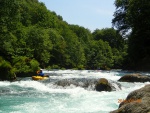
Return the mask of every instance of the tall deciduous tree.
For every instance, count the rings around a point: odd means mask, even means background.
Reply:
[[[102,30],[97,29],[91,34],[93,34],[93,38],[96,40],[100,40],[100,39],[104,41],[107,41],[111,47],[112,48],[117,48],[119,50],[123,48],[125,43],[125,40],[123,38],[115,29],[111,28],[107,28],[103,29],[100,29]]]
[[[125,35],[127,31],[131,28],[129,22],[128,21],[127,12],[129,4],[129,0],[115,0],[116,11],[114,13],[114,19],[112,21],[113,26],[116,27],[119,32],[123,35]]]
[[[132,66],[136,69],[144,70],[148,70],[150,67],[150,20],[150,1],[148,0],[137,1],[135,0],[130,0],[129,4],[128,15],[129,20],[131,28],[132,28],[132,33],[129,39],[129,52],[130,62],[132,62]]]
[[[99,69],[97,68],[105,69],[109,68],[113,66],[113,56],[111,48],[108,43],[109,42],[105,42],[101,40],[95,41],[94,39],[91,43],[90,47],[90,51],[88,57],[87,66],[88,64],[89,68],[94,69]]]
[[[37,28],[34,26],[35,27],[31,27],[28,32],[28,37],[27,35],[28,39],[27,37],[26,42],[29,48],[31,48],[33,51],[33,57],[36,59],[43,65],[49,62],[50,58],[50,54],[51,56],[50,52],[52,48],[52,44],[49,36],[48,33],[49,30],[47,29]]]
[[[102,30],[97,29],[92,33],[93,35],[94,40],[102,40],[108,42],[108,43],[110,46],[112,50],[113,56],[114,64],[113,68],[121,68],[122,66],[123,60],[124,62],[124,58],[126,55],[126,42],[125,40],[115,29],[111,28],[106,28],[104,29],[100,29]]]
[[[134,69],[138,69],[142,70],[149,69],[150,67],[150,58],[149,60],[150,54],[150,43],[149,45],[150,39],[150,14],[149,16],[150,10],[150,1],[148,0],[138,0],[140,1],[134,0],[116,0],[115,3],[117,9],[114,15],[115,17],[112,22],[119,31],[123,31],[125,32],[130,29],[131,30],[131,34],[129,37],[129,47],[128,49],[130,66]]]

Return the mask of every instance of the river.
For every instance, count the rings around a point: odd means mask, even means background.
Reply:
[[[111,71],[89,70],[52,70],[50,71],[44,70],[45,73],[49,74],[49,79],[41,81],[35,81],[30,78],[32,77],[23,78],[19,81],[12,82],[4,81],[0,81],[0,113],[108,113],[113,110],[117,109],[119,105],[119,99],[125,99],[128,94],[132,91],[138,89],[142,87],[146,84],[149,84],[149,82],[143,83],[136,83],[118,82],[117,80],[122,76],[130,72],[116,71]],[[113,83],[116,90],[115,90],[111,92],[99,92],[95,91],[94,86],[94,82],[91,81],[95,80],[101,78],[106,78],[111,82]],[[69,81],[69,85],[67,82],[64,86],[58,84],[63,81],[64,82]],[[121,88],[117,87],[117,83],[121,84]],[[143,74],[150,75],[150,73],[145,73]],[[85,86],[85,84],[89,84]]]

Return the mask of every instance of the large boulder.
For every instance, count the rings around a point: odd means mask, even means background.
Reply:
[[[97,83],[95,86],[96,91],[112,91],[111,85],[110,84],[107,79],[103,78],[101,78]]]
[[[150,76],[143,75],[136,73],[138,74],[130,74],[122,76],[118,81],[123,82],[150,82]]]
[[[114,111],[110,112],[111,113],[150,113],[150,84],[142,88],[134,91],[129,94],[125,100],[121,103],[120,104],[118,109]]]

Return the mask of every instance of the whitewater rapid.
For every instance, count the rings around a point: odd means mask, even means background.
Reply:
[[[92,70],[81,70],[83,71],[75,70],[52,70],[50,71],[44,70],[44,73],[48,73],[50,77],[49,80],[43,81],[34,81],[30,78],[32,77],[24,78],[19,81],[12,82],[4,81],[0,81],[0,113],[43,113],[41,112],[48,113],[109,113],[109,112],[118,108],[119,104],[118,100],[121,99],[125,99],[128,94],[132,91],[140,88],[149,83],[130,83],[122,82],[124,83],[119,82],[117,83],[121,84],[121,89],[116,89],[116,91],[108,92],[102,91],[104,92],[98,92],[92,89],[90,88],[92,87],[86,88],[82,87],[71,84],[67,86],[63,87],[56,84],[54,83],[57,81],[66,79],[69,80],[71,79],[76,80],[84,80],[88,79],[89,80],[94,79],[105,78],[111,81],[113,81],[117,82],[118,79],[125,74],[128,74],[125,72],[106,71]]]

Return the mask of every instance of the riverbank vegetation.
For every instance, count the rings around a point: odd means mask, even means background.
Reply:
[[[150,67],[150,20],[150,14],[149,16],[150,8],[150,1],[148,0],[138,0],[140,1],[134,0],[115,0],[115,2],[116,10],[114,14],[114,18],[112,21],[113,24],[121,34],[123,37],[123,35],[127,37],[128,39],[128,49],[127,51],[128,55],[126,60],[127,60],[126,62],[128,69],[136,70],[140,70],[145,71],[145,70],[149,71]]]
[[[142,4],[140,7],[141,9],[137,17],[138,10],[138,5],[140,5],[140,1],[136,3],[137,5],[133,6],[135,0],[126,0],[129,1],[134,1],[130,3],[126,2],[124,4],[123,0],[116,0],[115,3],[117,9],[114,16],[113,23],[117,30],[113,28],[96,29],[96,30],[92,32],[88,29],[78,25],[72,25],[63,20],[62,16],[58,15],[54,12],[47,9],[44,3],[42,3],[37,0],[4,0],[0,2],[0,23],[1,21],[0,28],[0,73],[1,71],[0,78],[3,79],[8,79],[13,78],[17,75],[26,75],[30,73],[35,73],[37,69],[41,68],[56,69],[99,69],[122,68],[126,68],[127,66],[132,68],[136,66],[136,63],[149,65],[149,51],[150,48],[148,44],[150,38],[148,36],[150,28],[147,24],[150,24],[147,19],[148,15],[148,11],[142,9]],[[126,29],[131,29],[132,33],[128,37],[123,34]],[[126,10],[126,4],[128,7],[131,3],[131,7]],[[147,7],[149,10],[148,4],[144,4],[144,7]],[[135,14],[132,10],[137,8]],[[146,18],[140,17],[145,15],[147,14]],[[134,18],[143,19],[138,21]],[[130,17],[127,21],[124,19]],[[142,24],[139,24],[139,21],[142,21]],[[137,62],[140,58],[141,60]],[[145,49],[142,47],[146,47]]]

